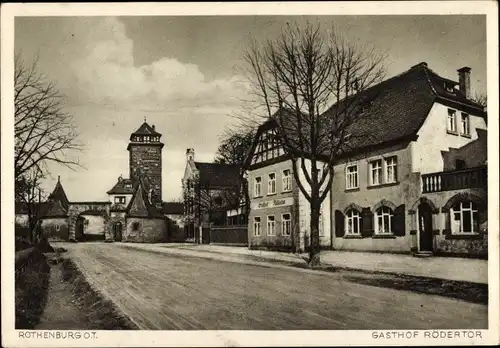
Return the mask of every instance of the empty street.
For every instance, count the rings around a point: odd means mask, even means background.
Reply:
[[[250,329],[254,330],[359,329],[476,329],[487,328],[487,306],[446,298],[359,284],[342,280],[335,274],[274,267],[270,265],[248,265],[201,258],[128,249],[118,244],[92,243],[64,244],[69,250],[69,256],[75,260],[91,283],[107,296],[142,329],[157,330],[239,330]]]

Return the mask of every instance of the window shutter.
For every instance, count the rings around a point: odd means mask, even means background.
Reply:
[[[335,210],[335,236],[340,238],[344,236],[345,232],[344,223],[345,223],[344,214],[339,210]]]
[[[392,219],[391,223],[392,231],[395,236],[405,236],[405,205],[403,204],[399,206],[394,210]]]
[[[361,214],[362,224],[362,228],[361,233],[363,237],[371,237],[373,234],[373,215],[370,209],[371,208],[363,208]]]
[[[442,210],[442,211],[445,215],[445,228],[443,231],[443,235],[450,235],[451,233],[451,214],[449,209]]]

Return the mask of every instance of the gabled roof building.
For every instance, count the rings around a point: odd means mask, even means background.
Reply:
[[[227,215],[229,210],[237,209],[237,214],[243,218],[246,214],[242,209],[238,209],[241,205],[242,169],[241,165],[233,165],[217,163],[208,163],[195,161],[195,156],[194,149],[191,148],[186,150],[186,165],[182,183],[185,209],[184,216],[184,222],[187,235],[187,239],[199,243],[210,243],[209,228],[213,225],[224,225],[227,221]]]
[[[486,158],[486,140],[487,128],[485,108],[471,100],[470,67],[458,69],[458,82],[442,77],[428,67],[427,63],[419,63],[406,71],[357,94],[354,105],[358,118],[347,130],[350,141],[339,155],[330,194],[322,204],[320,223],[320,243],[322,247],[341,250],[414,253],[424,255],[432,254],[461,255],[480,257],[487,255],[487,236],[482,228],[487,220]],[[259,127],[251,150],[244,165],[249,182],[250,211],[248,229],[249,247],[254,248],[266,247],[304,251],[310,244],[309,217],[309,204],[297,187],[292,171],[291,157],[277,142],[268,140],[281,136],[279,130],[290,130],[289,137],[293,135],[294,126],[292,121],[279,127],[276,122],[287,122],[286,109],[280,109],[281,118],[276,115]],[[326,122],[331,114],[343,107],[342,103],[333,106],[322,115]],[[300,171],[302,184],[307,182]]]

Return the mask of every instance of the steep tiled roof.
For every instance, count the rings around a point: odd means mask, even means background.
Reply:
[[[146,122],[144,122],[136,131],[131,134],[134,135],[162,135],[159,133],[151,126]]]
[[[238,186],[240,181],[240,175],[241,165],[230,165],[226,164],[212,163],[194,162],[196,167],[199,172],[199,177],[200,183],[204,185],[208,185],[214,187],[221,187]]]
[[[49,202],[47,211],[41,216],[45,218],[50,217],[64,217],[68,216],[67,213],[67,209],[65,209],[60,201],[53,201]]]
[[[58,178],[58,181],[52,193],[49,195],[48,200],[51,201],[58,201],[60,202],[63,209],[67,210],[69,206],[69,201],[67,197],[60,181],[60,178]]]
[[[30,213],[35,215],[39,218],[62,217],[67,217],[67,209],[65,209],[60,201],[49,201],[47,202],[40,202],[42,203],[34,202],[29,204],[22,202],[15,202],[15,214],[26,215]]]
[[[163,214],[168,215],[182,215],[184,212],[184,203],[180,202],[163,202]]]
[[[403,73],[380,83],[362,92],[358,99],[362,110],[359,118],[347,131],[352,134],[352,142],[351,146],[353,149],[372,146],[416,135],[428,115],[435,101],[455,103],[474,109],[476,114],[484,115],[482,107],[472,101],[466,99],[462,92],[457,89],[452,93],[447,92],[445,83],[449,84],[450,80],[441,77],[427,67],[427,63],[420,63]],[[334,105],[326,114],[336,107]]]
[[[132,185],[132,180],[130,179],[125,179],[119,178],[117,182],[113,187],[113,188],[108,191],[107,194],[131,194],[135,191]]]
[[[361,92],[355,96],[355,101],[349,107],[355,108],[359,115],[353,124],[346,129],[346,133],[350,135],[349,147],[343,150],[347,153],[360,149],[411,138],[415,136],[427,117],[431,108],[436,101],[452,107],[460,108],[480,116],[486,117],[483,107],[471,100],[467,99],[463,93],[456,88],[449,92],[447,86],[456,87],[457,82],[441,77],[429,68],[426,63],[419,63],[401,74],[388,79]],[[270,123],[285,119],[287,114],[292,115],[291,110],[279,109],[271,120],[267,121],[261,128],[268,127]],[[322,115],[327,123],[347,102],[342,102],[331,107]],[[291,119],[282,129],[291,129],[291,133],[297,130],[297,126],[293,124],[295,117],[290,115]],[[307,125],[302,125],[300,132],[308,132]]]
[[[23,202],[15,202],[15,214],[28,214],[30,210],[32,213],[37,211],[39,216],[43,216],[47,212],[49,207],[49,203],[48,202],[44,202],[38,203],[39,202],[34,202],[30,204]]]
[[[149,201],[148,192],[148,188],[145,183],[143,178],[139,176],[139,181],[135,189],[134,194],[127,208],[127,212],[130,216],[137,217],[152,218],[156,218],[163,217],[162,212],[158,209]]]

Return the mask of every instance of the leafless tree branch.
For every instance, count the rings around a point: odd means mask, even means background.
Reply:
[[[310,203],[311,213],[311,233],[310,264],[319,263],[319,218],[322,201],[327,197],[334,179],[334,167],[342,156],[356,146],[356,137],[368,136],[352,132],[363,113],[365,91],[375,84],[381,81],[385,74],[383,63],[385,57],[372,48],[362,47],[348,40],[337,32],[334,27],[324,32],[320,26],[308,23],[304,28],[291,23],[284,28],[280,37],[260,44],[253,40],[245,55],[245,60],[251,72],[250,82],[259,105],[264,104],[267,111],[267,118],[274,118],[278,132],[278,140],[292,160],[294,178],[301,192]]]

